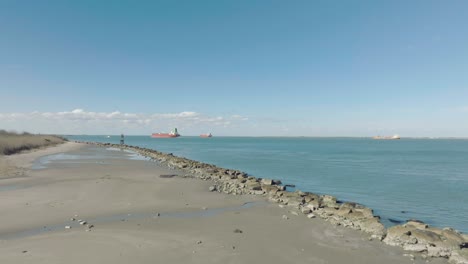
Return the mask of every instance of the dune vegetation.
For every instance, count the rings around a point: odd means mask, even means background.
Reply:
[[[38,148],[59,144],[67,140],[59,136],[52,135],[48,135],[32,134],[26,132],[22,133],[10,132],[4,130],[0,130],[0,155],[9,155],[17,153],[23,151]]]

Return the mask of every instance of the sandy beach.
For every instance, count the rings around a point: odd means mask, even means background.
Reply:
[[[0,239],[0,263],[266,263],[427,263],[447,263],[444,259],[424,259],[416,254],[414,259],[398,247],[388,246],[377,240],[369,241],[369,236],[359,231],[333,225],[319,218],[309,219],[304,215],[296,215],[261,196],[249,195],[230,195],[209,191],[210,182],[184,177],[184,173],[162,166],[158,163],[121,150],[69,142],[58,146],[27,153],[0,158],[0,204],[1,212]],[[87,221],[82,226],[78,220]]]

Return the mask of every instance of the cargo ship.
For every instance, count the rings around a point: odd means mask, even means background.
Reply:
[[[400,136],[399,135],[396,135],[392,136],[374,136],[373,139],[384,140],[395,140],[400,139]]]
[[[210,133],[206,134],[201,134],[200,137],[205,138],[213,137],[212,136],[212,134]]]
[[[172,138],[179,137],[180,135],[177,130],[177,128],[176,128],[169,133],[154,133],[150,136],[153,138]]]

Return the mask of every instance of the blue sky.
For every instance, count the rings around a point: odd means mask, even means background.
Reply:
[[[167,131],[176,125],[182,134],[193,135],[211,131],[214,135],[315,136],[365,136],[393,134],[404,136],[468,136],[468,1],[226,1],[222,0],[204,1],[24,1],[2,0],[0,4],[0,128],[46,133],[91,134],[147,134],[157,131]]]

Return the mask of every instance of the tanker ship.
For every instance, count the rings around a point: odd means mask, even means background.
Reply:
[[[208,134],[201,134],[200,137],[205,138],[213,137],[212,136],[212,134],[210,133],[206,133]]]
[[[153,138],[172,138],[179,137],[180,135],[177,130],[177,128],[173,128],[175,129],[170,132],[171,133],[154,133],[150,136]]]

